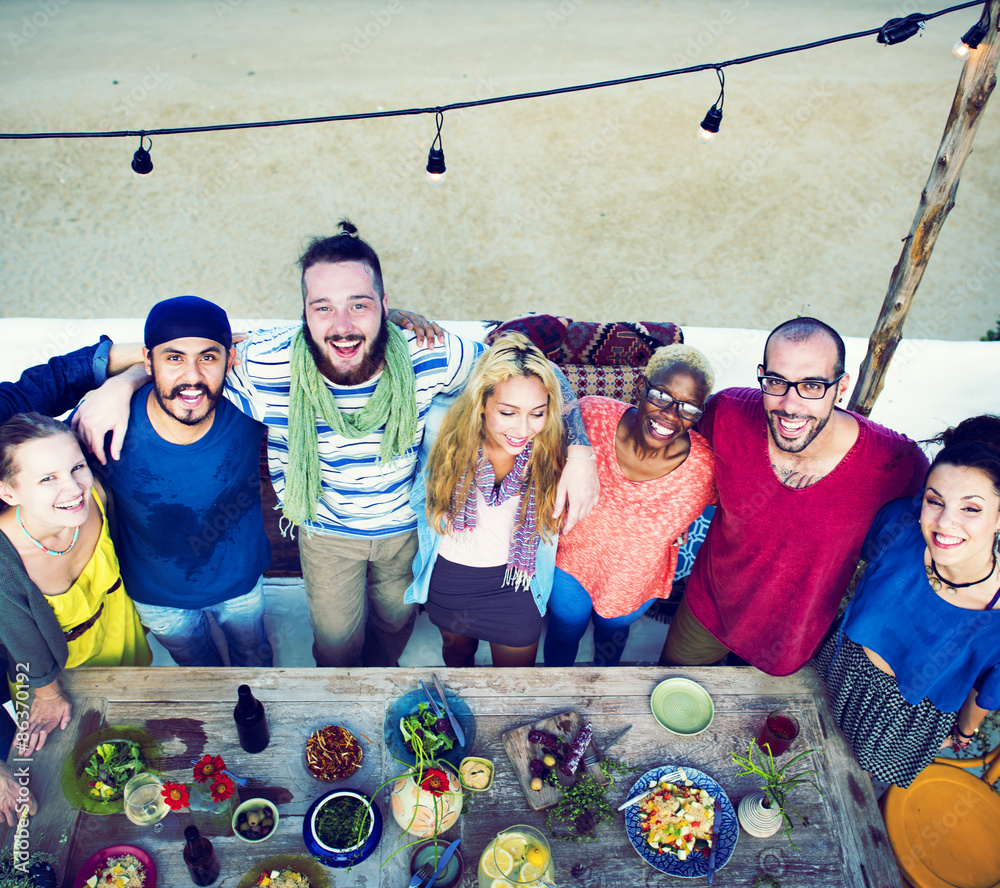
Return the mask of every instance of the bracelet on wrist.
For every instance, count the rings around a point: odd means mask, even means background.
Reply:
[[[582,459],[596,461],[596,456],[594,453],[589,455],[567,455],[566,459]]]

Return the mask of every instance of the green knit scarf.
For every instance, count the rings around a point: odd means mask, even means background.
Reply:
[[[322,417],[335,434],[350,439],[360,439],[385,425],[380,450],[380,462],[389,462],[406,453],[412,446],[418,428],[415,376],[406,338],[395,325],[389,324],[384,370],[373,395],[361,409],[347,414],[341,412],[314,360],[301,330],[293,337],[290,366],[290,392],[288,434],[288,455],[282,513],[294,526],[316,518],[318,502],[323,493],[318,446],[317,416]]]

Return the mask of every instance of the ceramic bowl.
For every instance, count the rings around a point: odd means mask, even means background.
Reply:
[[[232,819],[232,826],[234,835],[241,840],[248,843],[255,844],[265,841],[275,834],[280,818],[276,807],[271,801],[261,798],[253,798],[243,802],[235,809]],[[270,832],[258,838],[250,838],[240,833],[238,829],[239,818],[242,813],[255,808],[267,808],[270,812],[274,822]]]
[[[459,775],[462,787],[471,792],[485,792],[491,788],[495,774],[495,769],[493,763],[489,760],[481,757],[473,756],[468,756],[463,758],[459,766]],[[470,785],[466,781],[463,770],[468,765],[480,765],[487,769],[489,773],[489,780],[485,787],[475,787]]]
[[[303,837],[307,850],[327,867],[342,868],[356,865],[369,857],[377,846],[382,835],[383,825],[382,814],[377,804],[373,804],[371,799],[359,790],[345,789],[332,790],[316,799],[309,808],[303,821]],[[352,797],[360,800],[369,806],[372,814],[371,823],[368,831],[361,841],[346,848],[334,848],[322,842],[316,834],[316,823],[317,815],[328,802],[338,797]]]
[[[421,690],[416,690],[398,698],[389,708],[386,715],[383,730],[383,735],[387,749],[393,757],[406,764],[412,765],[416,763],[416,756],[406,748],[399,725],[402,718],[417,712],[420,703],[426,703],[426,698]],[[445,691],[448,702],[465,733],[465,745],[460,745],[456,742],[451,750],[436,757],[447,762],[457,768],[460,762],[472,749],[475,739],[475,719],[467,704],[456,694],[446,688]],[[432,691],[437,699],[436,691]]]
[[[411,857],[410,866],[411,877],[425,864],[429,863],[433,866],[435,862],[452,842],[444,839],[431,839],[416,846]],[[435,880],[428,888],[455,888],[461,884],[464,871],[464,861],[460,849],[456,848],[455,852],[442,871]]]

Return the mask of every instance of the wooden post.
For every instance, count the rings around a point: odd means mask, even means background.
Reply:
[[[991,0],[988,34],[965,62],[937,155],[921,197],[913,223],[891,277],[889,287],[848,407],[867,417],[883,387],[888,367],[902,334],[903,324],[939,233],[949,212],[953,207],[963,165],[971,151],[980,116],[996,83],[996,71],[1000,49],[1000,0]]]

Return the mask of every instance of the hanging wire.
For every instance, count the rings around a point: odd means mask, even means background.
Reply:
[[[722,68],[747,64],[765,59],[806,51],[851,40],[881,35],[887,27],[887,23],[880,27],[823,39],[804,44],[763,52],[726,61],[702,64],[652,73],[595,82],[448,104],[440,106],[277,120],[139,130],[35,133],[0,133],[0,139],[11,140],[106,138],[115,138],[151,135],[172,135],[292,126],[311,124],[432,114],[439,115],[443,112],[566,94],[648,81],[713,69],[721,75]],[[979,5],[982,0],[971,0],[930,14],[916,13],[906,18],[922,23],[947,14]]]

